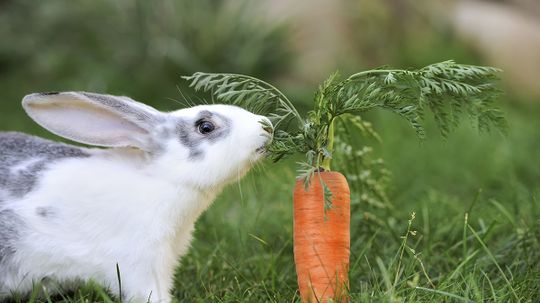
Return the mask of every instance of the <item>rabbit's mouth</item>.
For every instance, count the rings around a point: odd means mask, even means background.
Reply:
[[[267,144],[265,144],[255,150],[257,152],[255,153],[261,154],[265,154],[267,150]]]
[[[255,150],[256,153],[261,154],[265,154],[267,153],[267,149],[268,147],[271,143],[273,139],[274,138],[270,135],[266,134],[262,135],[266,138],[266,142]]]

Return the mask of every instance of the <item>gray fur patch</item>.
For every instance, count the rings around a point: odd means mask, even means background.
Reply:
[[[36,210],[36,214],[41,217],[45,218],[54,217],[56,214],[56,212],[54,208],[50,207],[37,207]]]
[[[20,238],[20,233],[24,225],[21,218],[12,210],[6,209],[8,210],[0,210],[0,271],[3,266],[16,251],[16,241]]]
[[[176,132],[178,135],[181,143],[189,149],[189,159],[201,159],[204,157],[204,153],[200,146],[203,142],[208,142],[212,143],[218,140],[225,138],[230,134],[232,125],[231,120],[222,115],[205,110],[203,110],[198,114],[197,118],[192,121],[190,120],[180,119],[177,123]],[[198,123],[203,120],[213,122],[216,127],[215,130],[207,134],[201,134],[198,130]]]
[[[0,191],[5,191],[15,197],[22,197],[33,189],[39,178],[40,172],[47,168],[48,164],[67,158],[81,158],[90,156],[82,148],[61,143],[51,141],[20,133],[12,132],[0,132]]]

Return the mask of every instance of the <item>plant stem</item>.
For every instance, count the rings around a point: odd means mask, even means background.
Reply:
[[[381,69],[379,70],[370,70],[357,73],[350,76],[345,80],[348,81],[349,81],[357,79],[370,74],[379,74],[392,73],[392,72],[396,73],[400,73],[407,72],[407,71],[396,69],[389,69],[385,70]]]
[[[328,128],[327,137],[328,143],[326,148],[328,152],[332,155],[333,155],[334,140],[334,118],[332,118],[329,124]],[[331,169],[331,162],[332,158],[330,157],[324,157],[323,160],[321,167],[326,171],[330,171]]]

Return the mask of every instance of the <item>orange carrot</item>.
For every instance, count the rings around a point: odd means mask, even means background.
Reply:
[[[313,175],[310,185],[306,188],[303,180],[297,180],[294,195],[294,254],[301,298],[304,303],[329,302],[343,303],[348,301],[348,275],[350,248],[350,191],[345,177],[337,172],[320,172]],[[332,205],[330,209],[325,210],[323,181],[332,194],[331,199]]]

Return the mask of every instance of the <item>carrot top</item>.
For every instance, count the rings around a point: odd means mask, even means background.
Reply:
[[[414,70],[387,69],[383,68],[359,72],[344,79],[334,72],[315,92],[313,109],[304,116],[300,114],[286,95],[269,83],[253,77],[237,74],[198,72],[190,76],[184,77],[196,91],[203,91],[209,93],[219,102],[238,105],[254,112],[266,115],[270,118],[276,130],[273,142],[268,147],[269,155],[274,161],[278,161],[290,155],[299,153],[305,155],[305,161],[301,162],[300,172],[308,181],[312,174],[321,169],[330,170],[332,161],[338,158],[334,153],[337,145],[340,151],[340,163],[347,163],[339,169],[356,170],[369,164],[365,156],[371,149],[367,147],[353,147],[355,135],[361,133],[378,139],[378,135],[367,121],[362,120],[361,115],[373,109],[380,109],[392,112],[408,121],[421,140],[427,135],[423,126],[428,110],[432,115],[444,137],[459,124],[461,116],[468,115],[479,130],[484,131],[494,127],[505,133],[507,123],[501,112],[494,104],[499,92],[495,85],[500,70],[490,67],[458,64],[453,61],[445,61]]]

